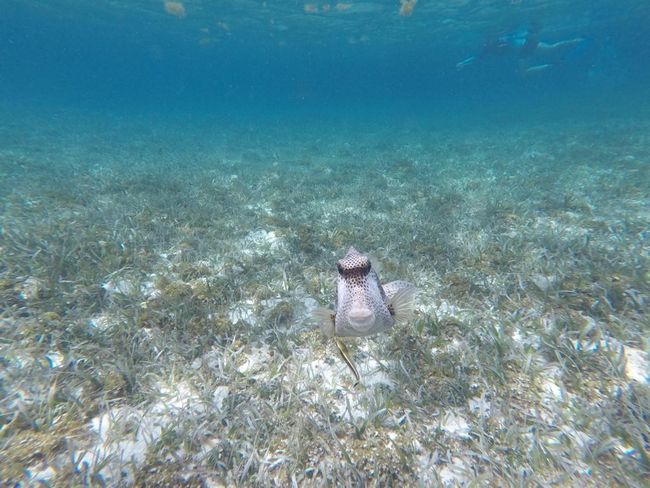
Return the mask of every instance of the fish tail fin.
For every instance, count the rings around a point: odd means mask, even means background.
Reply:
[[[360,376],[356,367],[350,356],[350,354],[344,342],[337,338],[335,342],[337,346],[342,357],[353,374],[355,378],[355,382],[353,386],[357,386],[360,382]]]

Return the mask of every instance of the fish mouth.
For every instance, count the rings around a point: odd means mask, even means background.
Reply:
[[[350,324],[357,329],[367,329],[371,328],[375,321],[375,315],[370,309],[366,308],[354,308],[349,311],[347,318]]]

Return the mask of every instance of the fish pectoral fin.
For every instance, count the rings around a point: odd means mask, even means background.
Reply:
[[[415,299],[419,289],[412,285],[410,286],[404,286],[393,293],[388,302],[388,307],[396,323],[403,323],[413,318],[416,306]]]
[[[312,312],[312,316],[314,320],[318,325],[321,331],[325,336],[330,337],[334,337],[335,333],[335,312],[327,308],[323,307],[318,307]]]
[[[348,349],[344,342],[337,338],[336,337],[335,341],[341,355],[343,359],[346,363],[349,368],[352,372],[355,378],[355,381],[354,385],[355,387],[359,384],[360,380],[360,376],[356,367],[350,356]]]

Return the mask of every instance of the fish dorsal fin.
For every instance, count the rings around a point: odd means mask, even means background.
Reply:
[[[375,256],[371,254],[368,254],[367,256],[371,263],[371,268],[380,276],[383,269],[383,266],[380,260]]]
[[[409,282],[404,281],[400,280],[397,280],[381,285],[388,300],[390,300],[396,292],[403,288],[415,287]]]

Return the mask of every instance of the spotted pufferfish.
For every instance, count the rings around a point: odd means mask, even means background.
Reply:
[[[396,324],[407,321],[413,314],[417,289],[413,284],[405,281],[394,281],[382,286],[377,272],[372,266],[370,259],[357,251],[354,247],[350,247],[345,257],[337,262],[337,292],[334,310],[326,308],[317,308],[314,312],[314,316],[325,336],[335,338],[337,346],[344,360],[356,378],[355,386],[361,379],[345,345],[339,337],[364,337],[387,331]]]

